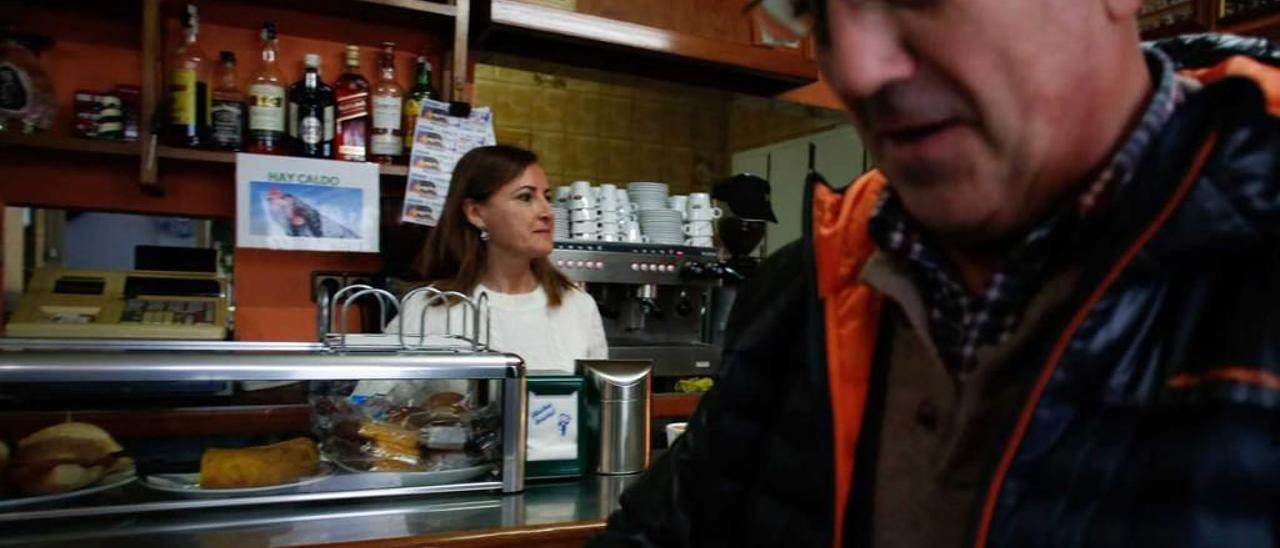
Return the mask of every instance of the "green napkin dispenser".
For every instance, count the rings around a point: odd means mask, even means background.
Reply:
[[[586,428],[581,424],[585,413],[585,382],[583,377],[554,372],[527,371],[528,406],[525,478],[536,479],[577,477],[585,473],[587,466]]]

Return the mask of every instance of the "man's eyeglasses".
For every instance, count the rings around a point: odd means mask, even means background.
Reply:
[[[815,23],[814,0],[750,0],[744,8],[744,12],[749,12],[756,21],[760,25],[771,35],[788,41],[804,39],[812,32]]]

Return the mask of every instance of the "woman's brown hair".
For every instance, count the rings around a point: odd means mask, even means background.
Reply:
[[[538,158],[533,152],[513,146],[497,145],[476,148],[464,155],[455,166],[443,211],[438,224],[430,234],[415,263],[415,272],[438,288],[470,295],[479,283],[487,261],[487,244],[480,238],[480,230],[469,222],[464,212],[465,201],[469,199],[483,204],[499,189],[519,176],[530,166],[537,163]],[[531,260],[531,267],[536,280],[545,292],[550,306],[559,306],[566,291],[573,289],[573,284],[551,264],[547,256]]]

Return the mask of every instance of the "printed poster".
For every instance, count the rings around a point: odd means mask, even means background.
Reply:
[[[476,147],[496,144],[491,112],[488,107],[474,107],[468,117],[448,116],[449,103],[428,100],[423,103],[421,113],[415,125],[402,218],[403,222],[435,226],[443,209],[454,166],[465,153]]]
[[[361,252],[379,252],[379,172],[377,164],[237,153],[236,175],[237,228],[237,245],[241,247],[286,250]]]

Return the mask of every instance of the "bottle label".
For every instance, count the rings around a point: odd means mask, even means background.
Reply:
[[[340,98],[337,102],[337,122],[342,122],[350,120],[369,116],[368,92],[361,92]]]
[[[373,97],[373,128],[370,141],[370,153],[378,155],[398,155],[402,154],[403,142],[399,134],[402,120],[402,104],[399,97]]]
[[[249,130],[255,131],[285,132],[285,97],[283,87],[269,84],[253,84],[248,87],[249,115]]]
[[[397,131],[401,128],[402,104],[400,97],[373,97],[373,127],[375,131],[382,130]]]
[[[242,133],[244,104],[233,101],[214,101],[211,108],[212,122],[211,139],[215,145],[226,147],[239,147],[243,141]]]
[[[332,104],[324,108],[323,133],[323,140],[326,142],[332,142],[335,138],[335,108]]]
[[[190,69],[177,69],[172,72],[170,83],[171,105],[171,124],[182,126],[190,126],[196,124],[197,91],[196,86],[197,82],[195,70]]]
[[[308,145],[316,145],[322,142],[323,125],[320,119],[314,115],[310,115],[305,117],[301,120],[299,129],[302,142]]]
[[[30,82],[23,70],[11,63],[0,63],[0,111],[7,111],[15,113],[23,113],[29,105],[30,87]]]

